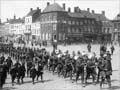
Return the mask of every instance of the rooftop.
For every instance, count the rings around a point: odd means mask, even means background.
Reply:
[[[94,18],[98,21],[108,21],[110,19],[106,18],[106,16],[105,15],[94,13],[96,14],[92,14]]]
[[[47,12],[58,11],[64,11],[64,10],[59,4],[55,3],[54,4],[48,5],[43,11],[43,12]]]
[[[19,23],[24,23],[24,20],[19,18],[20,19],[11,19],[8,21],[10,24]]]
[[[37,12],[37,10],[31,10],[27,15],[27,16],[31,16]]]
[[[120,14],[119,14],[113,19],[116,20],[120,20]]]

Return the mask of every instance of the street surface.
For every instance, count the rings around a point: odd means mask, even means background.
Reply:
[[[8,76],[7,81],[6,79],[6,84],[4,85],[3,90],[101,90],[99,85],[99,84],[94,85],[91,83],[86,86],[87,87],[82,87],[81,82],[81,80],[79,80],[77,84],[69,78],[64,79],[61,75],[59,78],[57,74],[54,75],[50,72],[45,70],[44,73],[44,78],[43,76],[44,82],[44,83],[40,81],[40,79],[39,77],[39,81],[34,81],[36,82],[33,86],[31,78],[29,78],[25,77],[24,82],[25,83],[20,85],[16,84],[13,86],[12,87],[11,80],[11,79],[9,75]],[[112,80],[112,87],[113,88],[109,89],[107,84],[104,84],[103,88],[102,90],[120,90],[120,48],[117,46],[115,46],[115,51],[113,57],[112,55],[112,60],[113,74],[111,78]],[[73,51],[77,52],[78,50],[81,51],[87,51],[87,45],[76,45],[62,46],[63,45],[57,47],[63,51],[63,52],[67,50],[71,51],[69,52],[71,53]],[[92,47],[92,51],[97,53],[97,56],[99,56],[99,50],[100,46],[98,45],[93,45]],[[48,46],[46,49],[51,52],[52,51],[52,47]],[[88,80],[88,82],[92,82],[92,80]],[[109,46],[108,49],[110,48]],[[73,80],[75,79],[74,77]]]

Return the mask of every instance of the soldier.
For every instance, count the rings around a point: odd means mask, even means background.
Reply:
[[[113,56],[113,53],[115,49],[113,45],[112,45],[110,49],[111,49],[111,53]]]
[[[41,76],[41,80],[43,83],[43,68],[44,68],[42,64],[43,63],[38,63],[37,74],[37,81],[40,75]]]
[[[17,76],[18,81],[17,79],[18,85],[20,83],[20,79],[21,79],[21,83],[23,83],[23,79],[25,76],[25,71],[26,71],[24,63],[21,64],[23,65],[18,65]]]
[[[18,66],[21,65],[18,60],[17,60],[15,64],[14,65],[18,70]]]
[[[36,76],[36,72],[35,65],[33,65],[30,71],[30,76],[32,79],[32,83],[35,84],[34,81],[34,80]]]
[[[12,85],[14,85],[14,81],[17,75],[17,70],[14,64],[11,68],[10,73],[11,77]]]
[[[98,63],[98,67],[96,68],[98,68],[97,81],[98,82],[99,82],[100,74],[100,73],[102,70],[102,61],[104,61],[104,57],[100,57],[97,62]]]
[[[6,63],[4,61],[3,64],[0,64],[0,88],[2,88],[5,83],[6,77],[7,79],[7,74]]]
[[[89,53],[90,51],[91,53],[91,44],[89,43],[87,47]]]
[[[11,61],[11,57],[8,57],[6,60],[8,68],[8,74],[9,74],[11,67],[13,64],[12,59]]]
[[[111,60],[110,55],[107,55],[105,59],[102,63],[102,68],[101,66],[102,71],[101,74],[101,78],[100,87],[102,87],[103,82],[104,84],[105,78],[107,80],[109,88],[111,88],[111,77],[110,76],[112,75],[112,71]]]
[[[87,79],[90,75],[91,73],[93,80],[94,85],[95,84],[96,74],[96,70],[95,69],[96,67],[94,58],[93,58],[89,59],[89,61],[87,63],[88,67],[87,65],[88,72],[87,70],[88,74],[87,72]]]
[[[27,78],[29,75],[30,70],[32,67],[32,61],[27,61]]]
[[[0,59],[0,64],[4,64],[3,63],[5,59],[4,55],[3,53]]]
[[[4,83],[3,78],[3,74],[4,70],[3,72],[4,68],[2,64],[0,64],[0,90],[2,88]]]

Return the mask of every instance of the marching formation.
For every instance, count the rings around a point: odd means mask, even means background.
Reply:
[[[58,50],[55,48],[52,53],[48,52],[45,48],[41,49],[32,49],[24,47],[17,47],[17,48],[10,44],[5,44],[1,43],[0,46],[0,52],[2,56],[0,58],[0,87],[2,88],[4,84],[8,74],[10,74],[11,78],[12,85],[14,85],[16,78],[18,84],[22,84],[25,82],[24,79],[26,75],[32,79],[32,83],[35,84],[35,79],[39,81],[39,77],[41,77],[41,82],[44,82],[43,76],[44,74],[44,70],[48,70],[48,71],[53,73],[53,75],[57,73],[59,77],[68,78],[70,78],[70,80],[73,80],[74,77],[75,79],[76,84],[79,79],[81,76],[81,82],[84,88],[87,84],[87,82],[92,76],[92,80],[93,84],[95,84],[99,83],[101,88],[104,83],[107,83],[110,88],[111,86],[111,77],[112,73],[111,56],[114,52],[114,46],[111,47],[111,52],[109,51],[107,51],[107,49],[105,45],[101,45],[100,50],[100,54],[98,58],[94,52],[91,52],[91,44],[88,44],[87,49],[88,47],[88,52],[82,52],[78,51],[76,54],[74,50],[71,55],[68,50],[65,52],[60,51],[62,50]],[[8,55],[8,57],[6,60],[4,55]],[[15,60],[15,63],[13,63],[13,60]]]

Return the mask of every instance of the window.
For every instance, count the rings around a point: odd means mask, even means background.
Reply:
[[[59,33],[59,40],[61,40],[61,33]]]
[[[79,25],[79,22],[77,20],[76,24]]]
[[[94,24],[94,21],[92,21],[92,24]]]
[[[89,26],[88,31],[89,32],[91,32],[91,28]]]
[[[56,20],[57,18],[56,14],[54,17],[53,15],[53,20]]]
[[[71,29],[69,27],[68,29],[68,33],[71,33]]]
[[[83,25],[83,21],[80,21],[80,25]]]
[[[46,33],[46,40],[48,40],[48,33]]]
[[[79,31],[77,27],[76,29],[76,33],[79,33]]]
[[[67,21],[69,22],[67,23],[71,25],[71,21]]]
[[[74,30],[76,29],[72,28],[72,33],[76,32]]]
[[[72,21],[73,26],[75,23],[75,21]]]
[[[81,28],[79,28],[79,32],[81,33]]]
[[[56,24],[53,24],[53,30],[56,30]]]
[[[84,23],[87,24],[87,20],[84,20]]]
[[[48,36],[48,40],[51,40],[51,34],[49,32]]]
[[[44,40],[44,32],[42,35],[42,40]]]
[[[109,33],[110,29],[111,28],[108,28],[107,33]]]

